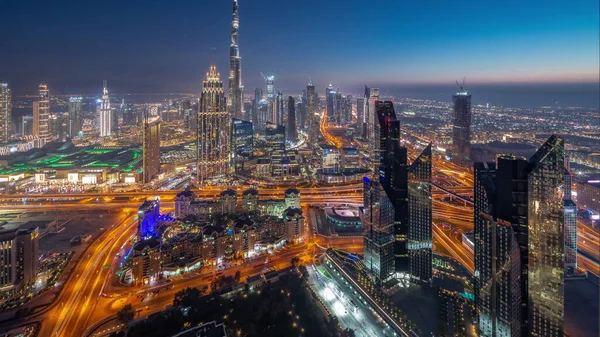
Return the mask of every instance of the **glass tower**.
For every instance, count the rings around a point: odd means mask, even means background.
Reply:
[[[471,146],[470,142],[471,130],[471,95],[461,86],[459,92],[452,96],[453,102],[453,109],[454,113],[453,118],[453,127],[452,140],[453,138],[452,151],[453,161],[459,164],[466,164],[470,162],[470,156]]]
[[[12,106],[11,95],[11,91],[7,83],[0,83],[0,143],[8,142],[9,139],[12,134],[11,113]]]

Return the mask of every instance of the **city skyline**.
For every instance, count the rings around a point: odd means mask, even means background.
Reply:
[[[535,2],[526,7],[503,4],[481,6],[469,1],[459,4],[441,4],[431,7],[418,4],[401,4],[386,0],[367,7],[351,2],[342,7],[342,19],[328,20],[325,13],[341,8],[337,2],[315,5],[311,1],[294,10],[290,20],[282,21],[274,2],[242,3],[240,13],[240,47],[244,61],[244,84],[247,89],[262,85],[261,73],[275,74],[279,89],[290,92],[306,85],[308,74],[319,89],[331,81],[345,91],[351,91],[361,83],[383,85],[448,83],[466,74],[469,83],[499,83],[598,82],[598,49],[586,42],[598,40],[598,4],[591,1],[581,1],[576,4],[548,6]],[[85,6],[74,4],[48,9],[11,4],[12,9],[4,12],[14,14],[0,22],[18,34],[8,36],[6,56],[0,56],[0,63],[7,65],[0,74],[2,81],[9,82],[15,95],[34,91],[30,88],[42,82],[48,83],[56,93],[72,90],[91,91],[95,84],[90,78],[107,78],[116,92],[138,93],[157,92],[196,92],[214,46],[217,67],[226,69],[231,7],[230,1],[201,3],[202,10],[216,15],[193,21],[186,14],[201,4],[166,7],[157,3],[140,9],[135,3],[121,5],[117,13],[100,9],[90,13]],[[336,38],[319,38],[298,28],[303,21],[311,21],[315,32],[324,32]],[[380,13],[402,13],[411,12],[410,17],[398,19]],[[38,55],[54,67],[41,67],[33,61]],[[380,45],[388,45],[389,53],[368,52]],[[159,25],[154,20],[168,10],[177,21],[162,17]],[[39,41],[39,32],[61,38]],[[125,19],[132,14],[144,17],[133,24]],[[82,48],[73,48],[73,41],[87,41],[91,35],[90,43],[81,43]],[[59,57],[52,50],[73,50]],[[294,43],[269,43],[264,41],[288,40]],[[24,21],[32,29],[18,29]],[[207,39],[201,34],[208,29],[212,32]],[[27,53],[35,44],[37,53]],[[352,24],[360,19],[361,25]]]

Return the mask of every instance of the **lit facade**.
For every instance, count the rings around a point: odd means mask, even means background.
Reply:
[[[82,97],[69,97],[68,110],[68,134],[71,138],[79,136],[82,129]]]
[[[217,71],[215,65],[211,65],[210,70],[207,74],[206,81],[204,79],[198,115],[198,128],[197,135],[198,143],[197,147],[198,155],[198,161],[197,165],[198,173],[198,182],[202,184],[205,180],[213,177],[227,175],[230,171],[230,122],[229,113],[226,111],[223,84]]]
[[[12,130],[11,117],[12,106],[11,89],[9,88],[7,83],[0,83],[0,143],[6,143],[9,139],[12,134]]]
[[[36,228],[27,230],[13,229],[5,229],[0,232],[0,292],[13,291],[17,291],[34,284],[38,268],[38,250],[39,230]]]
[[[298,137],[297,138],[296,117],[296,109],[295,101],[294,97],[290,96],[288,98],[288,103],[287,126],[287,139],[291,141],[296,141]]]
[[[49,118],[50,114],[49,111],[50,107],[49,92],[47,85],[43,84],[40,84],[39,89],[39,100],[33,103],[33,135],[38,137],[42,144],[52,141],[49,129]]]
[[[265,129],[266,149],[269,153],[277,151],[285,151],[285,127],[281,125],[274,124],[267,121]]]
[[[452,151],[453,161],[459,164],[468,164],[471,160],[470,156],[471,146],[471,95],[461,87],[459,92],[452,96],[453,102],[453,114],[452,145]]]
[[[233,15],[231,29],[230,58],[229,91],[228,89],[227,104],[227,110],[232,117],[240,119],[243,119],[243,90],[241,74],[241,59],[239,51],[238,39],[239,31],[238,33],[239,25],[239,9],[238,0],[233,0]]]
[[[577,268],[577,207],[571,198],[572,193],[571,192],[572,177],[570,171],[565,168],[564,173],[564,231],[565,251],[564,249],[565,257],[565,273],[573,273]]]
[[[564,311],[564,213],[563,203],[564,183],[564,140],[558,136],[552,135],[542,146],[530,160],[531,167],[528,179],[528,218],[529,238],[528,242],[529,252],[528,258],[529,266],[528,292],[530,301],[529,306],[529,316],[530,336],[563,337]]]
[[[138,212],[138,237],[142,239],[156,236],[156,227],[160,213],[160,205],[159,200],[147,200],[139,207]]]
[[[412,282],[422,285],[430,285],[432,280],[432,196],[431,191],[432,169],[432,152],[430,143],[423,151],[420,155],[410,166],[408,172],[408,198],[409,214],[408,237],[409,271]]]
[[[160,146],[161,124],[160,117],[156,116],[146,117],[143,126],[143,183],[149,183],[160,171]]]
[[[107,88],[107,82],[106,79],[103,83],[103,93],[99,113],[99,125],[100,137],[106,137],[112,134],[113,121],[112,120],[112,113],[111,109],[110,100]]]
[[[307,86],[306,93],[306,102],[308,130],[308,141],[312,143],[316,142],[318,138],[319,132],[319,113],[317,108],[316,101],[315,86],[310,81]]]

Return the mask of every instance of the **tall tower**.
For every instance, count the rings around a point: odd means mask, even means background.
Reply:
[[[160,117],[156,116],[149,116],[149,112],[145,112],[143,127],[143,183],[148,183],[160,172],[160,142],[161,124]]]
[[[230,60],[229,89],[227,95],[227,110],[233,118],[243,119],[243,90],[241,74],[241,59],[239,51],[238,40],[239,18],[238,10],[239,10],[238,0],[233,0],[233,15],[231,29]]]
[[[565,272],[569,274],[574,272],[577,268],[577,207],[572,198],[571,184],[572,180],[571,172],[565,167],[564,172],[564,229],[565,251]],[[565,166],[569,166],[565,162]]]
[[[38,137],[41,141],[42,145],[52,140],[49,130],[49,110],[50,106],[49,95],[49,91],[47,85],[43,84],[39,84],[39,101],[34,102],[33,107],[33,135]]]
[[[296,117],[295,105],[295,101],[293,96],[289,96],[288,99],[288,107],[287,130],[287,135],[288,140],[292,141],[296,141],[297,140]]]
[[[198,116],[197,147],[197,160],[198,180],[199,184],[212,177],[229,174],[230,170],[230,161],[231,157],[230,152],[230,116],[226,109],[225,97],[223,87],[223,83],[220,78],[220,74],[216,70],[216,66],[212,64],[206,78],[203,82],[203,86],[200,100]]]
[[[73,138],[78,136],[81,130],[82,118],[82,97],[70,97],[68,105],[68,133],[69,137]]]
[[[530,336],[541,336],[556,337],[564,335],[564,207],[563,203],[564,185],[564,140],[553,134],[542,146],[529,161],[530,168],[528,178],[528,269],[528,294],[530,299],[528,321],[530,327],[529,332]]]
[[[307,103],[307,111],[308,133],[308,138],[309,142],[313,143],[317,141],[318,136],[319,132],[319,121],[317,107],[316,102],[315,87],[311,81],[309,81],[306,91]]]
[[[469,164],[471,160],[470,157],[471,145],[470,141],[471,131],[471,96],[464,87],[464,77],[462,83],[457,83],[459,90],[457,93],[452,96],[453,100],[453,109],[454,113],[453,118],[453,132],[452,137],[453,139],[452,150],[453,162],[460,164]]]
[[[112,135],[112,114],[110,104],[110,100],[107,88],[107,82],[108,81],[104,80],[103,85],[103,94],[101,102],[99,117],[100,131],[100,137],[106,137]]]
[[[8,141],[12,133],[11,120],[11,112],[12,106],[11,95],[11,91],[7,83],[0,83],[0,143],[4,143]]]

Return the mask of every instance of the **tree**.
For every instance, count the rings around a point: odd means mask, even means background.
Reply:
[[[134,319],[135,315],[135,311],[132,306],[131,304],[126,304],[117,314],[117,318],[119,322],[125,325],[129,324]]]
[[[176,293],[173,301],[173,305],[176,306],[189,307],[193,306],[198,303],[199,298],[201,297],[201,293],[199,289],[195,288],[186,288]]]
[[[234,279],[237,284],[240,281],[241,277],[241,272],[238,270],[237,270],[234,276]]]

